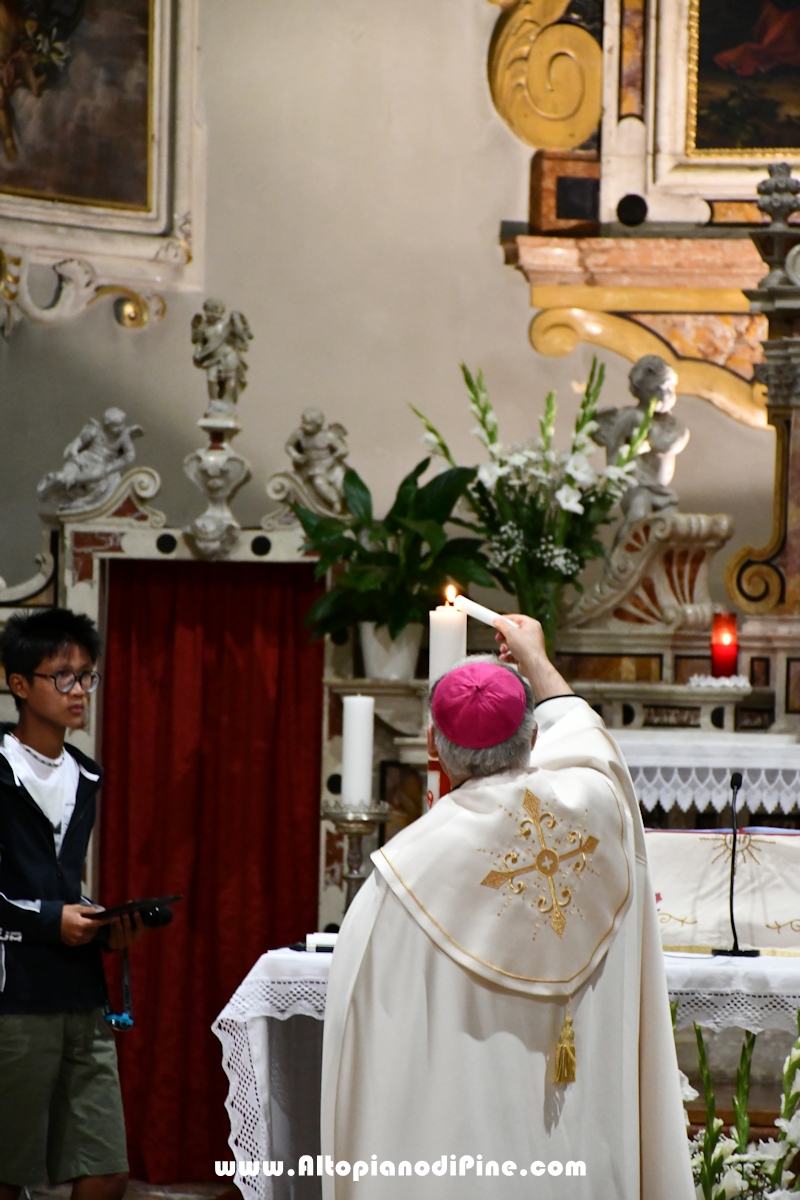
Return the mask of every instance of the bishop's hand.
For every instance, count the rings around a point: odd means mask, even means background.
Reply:
[[[548,659],[543,629],[539,621],[521,614],[507,614],[495,621],[496,639],[499,644],[501,661],[519,666],[520,671],[529,681],[537,703],[549,698],[572,694],[572,690]]]

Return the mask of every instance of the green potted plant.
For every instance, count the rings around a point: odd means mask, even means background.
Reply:
[[[306,535],[306,548],[320,557],[315,571],[318,579],[334,568],[332,586],[312,605],[307,618],[316,635],[333,634],[359,624],[367,676],[377,678],[412,678],[428,611],[442,602],[444,586],[451,580],[465,589],[469,583],[495,587],[478,537],[449,537],[444,527],[465,490],[475,477],[475,468],[451,467],[421,486],[419,481],[431,462],[427,457],[402,480],[388,514],[376,520],[370,490],[354,470],[348,469],[344,478],[344,494],[350,516],[342,519],[317,514],[300,506],[293,507]]]

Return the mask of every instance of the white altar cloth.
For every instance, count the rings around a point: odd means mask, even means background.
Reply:
[[[669,997],[679,1002],[676,1023],[679,1028],[690,1026],[693,1021],[716,1032],[729,1027],[743,1028],[757,1033],[767,1029],[780,1029],[797,1035],[797,1011],[800,1006],[800,958],[782,958],[771,956],[752,958],[735,958],[687,953],[664,953]]]
[[[331,955],[284,949],[270,951],[260,957],[211,1027],[222,1044],[223,1067],[230,1081],[226,1106],[231,1126],[229,1142],[232,1159],[254,1161],[282,1159],[289,1161],[298,1153],[319,1153],[318,1111],[321,1033]],[[274,1043],[271,1062],[269,1018],[284,1022],[295,1016],[311,1017],[320,1023],[317,1039],[303,1038],[302,1032],[286,1047],[288,1053],[278,1056]],[[290,1194],[288,1177],[242,1176],[237,1173],[236,1183],[246,1200],[277,1200]],[[319,1194],[319,1179],[292,1180],[296,1195]],[[316,1088],[316,1105],[311,1111],[296,1094],[305,1084]],[[301,1144],[305,1133],[308,1143],[312,1130],[316,1140],[315,1146]],[[292,1116],[295,1122],[308,1129],[289,1129]],[[302,1113],[291,1113],[298,1100]]]
[[[732,945],[729,898],[732,845],[731,830],[649,830],[645,835],[655,895],[664,951],[690,951],[705,953]],[[735,915],[739,944],[744,949],[756,949],[771,955],[800,955],[800,834],[767,828],[741,831],[737,838],[737,857],[735,883]]]
[[[704,732],[688,729],[613,729],[612,733],[624,754],[641,804],[648,811],[660,803],[667,812],[676,805],[685,813],[694,803],[699,812],[711,808],[720,813],[730,801],[730,778],[733,771],[741,771],[744,779],[737,803],[753,812],[762,807],[767,813],[793,811],[800,803],[800,744],[792,734]]]

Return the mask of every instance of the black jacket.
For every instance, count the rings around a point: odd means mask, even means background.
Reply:
[[[24,787],[18,786],[6,757],[0,753],[0,1014],[88,1010],[106,1004],[101,948],[97,941],[81,947],[69,947],[60,941],[62,905],[80,902],[82,872],[96,812],[96,795],[100,785],[101,768],[73,746],[65,747],[81,767],[75,807],[57,856],[51,823]],[[0,738],[14,726],[0,724]]]

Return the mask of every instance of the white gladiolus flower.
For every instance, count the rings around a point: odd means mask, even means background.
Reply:
[[[499,477],[500,472],[499,465],[495,462],[481,464],[478,469],[477,476],[479,480],[487,489],[491,490]]]
[[[578,514],[584,514],[584,508],[581,502],[581,493],[576,489],[565,483],[555,494],[555,498],[560,507],[564,510]]]
[[[572,453],[566,463],[566,472],[579,486],[590,487],[596,482],[596,473],[589,462],[585,454],[579,453]]]
[[[785,1144],[771,1139],[767,1141],[759,1141],[755,1154],[759,1158],[767,1162],[772,1162],[776,1161],[783,1156],[786,1150]]]
[[[721,1195],[727,1200],[729,1200],[747,1190],[747,1184],[742,1177],[735,1169],[731,1168],[725,1172],[720,1181]],[[716,1196],[721,1196],[719,1191]]]
[[[679,1070],[679,1074],[681,1091],[681,1097],[684,1102],[690,1101],[696,1099],[699,1094],[697,1090],[693,1088],[689,1082],[688,1078],[684,1072]]]
[[[775,1123],[778,1127],[786,1133],[787,1140],[796,1145],[800,1144],[800,1109],[794,1113],[789,1121],[783,1118],[778,1118]]]
[[[765,1200],[796,1200],[797,1194],[796,1192],[791,1192],[788,1190],[783,1189],[767,1193]]]

